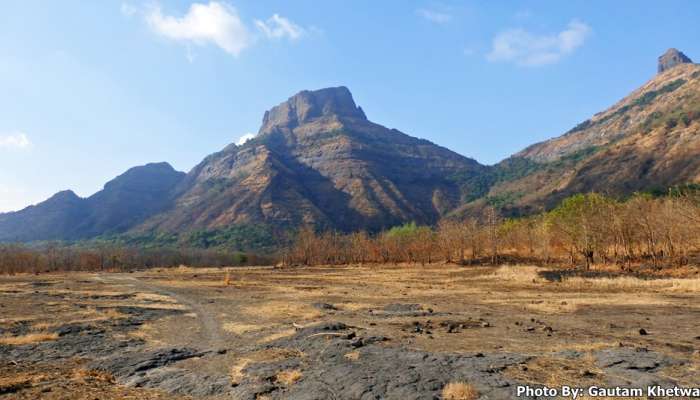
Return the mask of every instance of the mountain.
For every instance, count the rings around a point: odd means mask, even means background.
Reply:
[[[508,215],[525,215],[548,209],[572,194],[593,191],[622,197],[638,191],[662,191],[672,186],[700,182],[700,67],[679,51],[672,48],[658,59],[658,75],[613,106],[589,118],[561,136],[532,145],[493,166],[486,166],[423,139],[413,137],[370,121],[345,86],[298,93],[265,113],[257,136],[240,146],[233,144],[207,157],[186,175],[163,163],[133,168],[105,185],[104,189],[84,200],[70,191],[60,192],[44,202],[13,213],[0,214],[0,241],[78,239],[124,232],[142,237],[162,233],[192,236],[195,243],[226,242],[227,238],[253,236],[264,239],[270,230],[294,228],[306,224],[339,231],[378,230],[411,221],[421,224],[433,224],[442,218],[474,215],[490,204]]]
[[[93,237],[103,234],[124,232],[142,222],[147,218],[167,208],[172,200],[172,191],[184,177],[184,173],[176,171],[167,163],[156,163],[132,168],[106,184],[102,190],[87,198],[81,198],[71,191],[62,191],[43,202],[16,212],[0,214],[0,241],[69,240]]]
[[[513,214],[526,214],[551,207],[565,197],[577,193],[594,191],[619,196],[625,196],[637,191],[664,190],[671,186],[700,182],[700,67],[676,49],[671,49],[659,58],[658,75],[607,110],[593,116],[561,136],[532,145],[500,163],[491,172],[491,186],[485,197],[462,207],[457,214],[463,214],[489,203],[496,204]]]
[[[314,91],[302,91],[265,113],[261,127],[256,137],[241,146],[231,145],[208,157],[190,172],[177,189],[178,197],[173,208],[147,221],[140,229],[173,232],[192,229],[219,229],[235,224],[269,224],[278,227],[291,227],[308,224],[345,231],[361,229],[375,230],[410,221],[433,223],[478,190],[462,178],[480,175],[487,168],[474,161],[425,140],[415,138],[369,121],[361,108],[356,105],[350,92],[345,86]]]

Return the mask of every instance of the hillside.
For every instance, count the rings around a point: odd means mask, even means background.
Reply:
[[[700,182],[700,65],[693,64],[681,53],[672,49],[660,58],[658,75],[610,108],[581,123],[563,135],[529,147],[498,164],[491,172],[491,186],[487,196],[464,206],[457,213],[467,214],[488,204],[496,204],[512,214],[526,214],[550,207],[571,194],[594,191],[619,196],[625,196],[637,191],[662,191],[671,186]]]
[[[0,241],[72,240],[93,237],[98,235],[124,232],[142,222],[148,217],[165,209],[170,203],[172,190],[185,175],[181,172],[175,171],[168,163],[158,163],[132,168],[106,184],[102,190],[87,198],[81,198],[71,191],[62,191],[45,201],[17,212],[0,214]]]
[[[251,236],[251,243],[270,243],[271,233],[307,225],[347,232],[359,230],[375,231],[412,221],[421,224],[434,224],[446,216],[458,218],[479,213],[487,205],[495,206],[508,215],[526,215],[550,208],[574,193],[597,192],[622,197],[638,191],[663,191],[672,186],[700,182],[700,67],[673,48],[659,58],[658,74],[618,103],[584,121],[561,136],[532,145],[494,166],[486,166],[432,143],[371,122],[345,86],[300,92],[265,113],[258,135],[241,146],[233,144],[209,156],[185,175],[164,163],[135,167],[105,185],[103,190],[84,200],[69,191],[61,192],[46,201],[14,213],[0,214],[0,241],[69,240],[124,233],[148,239],[163,233],[170,241],[187,236],[190,243],[203,246],[224,245]]]

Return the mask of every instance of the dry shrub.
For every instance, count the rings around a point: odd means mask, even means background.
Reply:
[[[451,382],[444,387],[442,391],[442,396],[443,400],[475,400],[479,397],[479,393],[473,385],[463,382]]]
[[[38,333],[31,333],[26,335],[20,336],[16,336],[0,337],[0,344],[9,345],[23,345],[41,342],[55,340],[58,338],[58,333],[53,333],[42,332]]]
[[[251,332],[261,330],[265,327],[261,325],[248,324],[244,324],[233,322],[228,322],[223,325],[223,329],[228,332],[233,333],[237,335],[240,335]]]
[[[74,372],[74,378],[78,380],[85,382],[90,381],[97,381],[109,383],[114,383],[115,379],[113,375],[107,372],[93,369],[79,369]]]
[[[501,281],[510,282],[520,284],[525,284],[542,283],[546,281],[537,274],[543,269],[533,266],[521,266],[518,265],[514,266],[502,266],[495,270],[493,274],[488,276],[489,277]]]
[[[280,372],[276,375],[276,381],[288,386],[293,384],[300,380],[303,376],[303,373],[301,371],[294,369],[296,370],[288,370]]]
[[[682,279],[678,278],[664,279],[654,279],[646,280],[633,277],[594,278],[571,277],[563,280],[562,285],[568,288],[579,290],[588,290],[592,289],[603,290],[637,290],[641,289],[654,290],[659,290],[675,292],[700,292],[700,279]]]

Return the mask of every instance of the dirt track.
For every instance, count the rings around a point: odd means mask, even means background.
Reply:
[[[645,282],[547,282],[531,268],[512,270],[436,265],[432,266],[312,268],[289,269],[251,268],[231,270],[231,284],[224,285],[224,270],[182,269],[121,274],[75,274],[0,277],[0,338],[0,395],[9,398],[96,398],[171,398],[176,397],[322,399],[437,399],[446,383],[463,380],[475,386],[484,398],[513,398],[516,384],[573,385],[689,385],[700,382],[698,286],[696,280]]]

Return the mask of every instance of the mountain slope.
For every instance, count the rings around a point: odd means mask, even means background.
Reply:
[[[345,231],[364,230],[374,231],[410,221],[431,225],[443,217],[473,215],[486,206],[496,206],[509,215],[524,215],[548,209],[572,194],[593,191],[622,197],[637,191],[662,190],[675,185],[700,182],[700,67],[679,51],[671,49],[659,58],[658,75],[604,112],[598,113],[561,136],[530,146],[494,166],[485,166],[437,145],[373,123],[355,103],[349,89],[342,87],[300,92],[265,113],[258,135],[241,146],[232,144],[206,158],[186,175],[164,163],[135,167],[107,184],[103,190],[84,200],[69,191],[58,193],[47,201],[15,213],[0,214],[0,241],[16,240],[21,241],[87,238],[112,233],[206,233],[233,228],[292,228],[308,224],[321,228]]]
[[[172,189],[184,178],[184,173],[176,171],[167,163],[157,163],[132,168],[106,184],[102,190],[87,198],[81,198],[71,191],[60,192],[43,202],[16,212],[0,214],[0,241],[70,240],[97,236],[103,234],[123,232],[140,223],[150,216],[162,211],[170,205]]]
[[[303,91],[265,113],[262,126],[256,138],[241,146],[230,145],[222,151],[208,157],[190,172],[178,189],[179,196],[173,209],[148,221],[140,229],[174,231],[186,229],[213,229],[235,224],[251,224],[260,223],[286,227],[309,224],[346,231],[361,229],[374,230],[409,221],[433,223],[460,203],[474,189],[456,177],[477,175],[486,169],[480,164],[425,140],[417,139],[369,121],[361,108],[356,105],[347,87],[338,87],[312,91]]]
[[[683,55],[673,58],[676,51],[672,49],[660,58],[659,74],[606,111],[597,114],[559,137],[532,145],[496,166],[494,172],[510,178],[494,182],[485,198],[462,207],[461,213],[478,208],[489,202],[498,204],[514,214],[525,214],[550,207],[571,194],[592,191],[621,196],[628,195],[636,191],[661,190],[676,185],[700,182],[700,66],[692,63]]]

